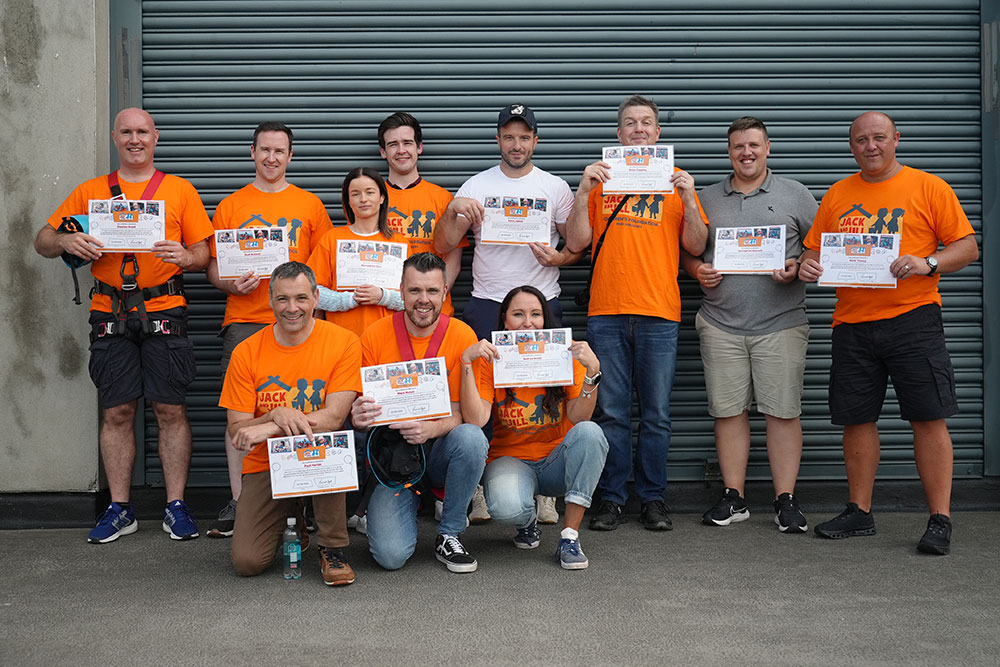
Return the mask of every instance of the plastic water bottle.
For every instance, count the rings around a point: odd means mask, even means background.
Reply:
[[[283,545],[284,577],[286,580],[297,579],[301,577],[301,544],[296,527],[296,519],[292,517],[287,519],[287,527],[283,534]]]

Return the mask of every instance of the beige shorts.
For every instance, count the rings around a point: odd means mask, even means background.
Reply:
[[[244,340],[269,325],[258,323],[247,323],[239,322],[237,323],[231,323],[223,328],[219,335],[222,339],[222,353],[220,361],[221,371],[221,375],[224,380],[228,367],[232,353],[237,345]]]
[[[803,374],[810,326],[805,324],[763,335],[745,336],[731,334],[716,327],[704,320],[699,313],[694,323],[699,336],[710,414],[716,418],[734,417],[750,409],[756,398],[758,412],[782,419],[796,418],[801,414],[801,399],[803,388]]]

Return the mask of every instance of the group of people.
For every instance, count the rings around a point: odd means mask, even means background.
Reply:
[[[915,457],[931,513],[919,550],[946,555],[951,541],[952,446],[945,419],[957,411],[954,377],[943,334],[937,275],[959,270],[979,257],[974,232],[952,189],[939,177],[899,164],[895,154],[900,135],[892,118],[881,112],[863,113],[850,126],[849,142],[861,171],[833,185],[819,206],[804,185],[770,172],[768,128],[758,118],[740,117],[727,130],[732,174],[698,193],[691,174],[675,167],[671,191],[656,196],[604,193],[611,166],[600,160],[584,168],[575,196],[567,182],[532,164],[540,133],[534,111],[520,103],[502,108],[495,131],[501,162],[467,180],[455,196],[419,176],[422,130],[413,115],[395,112],[380,124],[377,135],[388,178],[371,168],[354,168],[342,182],[342,205],[347,224],[334,227],[320,198],[286,181],[294,133],[279,122],[258,125],[250,148],[255,180],[219,202],[211,222],[192,184],[153,166],[158,133],[151,115],[133,107],[116,115],[113,133],[120,169],[77,186],[38,233],[35,246],[40,255],[89,261],[96,282],[91,301],[91,372],[101,403],[100,449],[112,500],[87,540],[105,544],[138,528],[129,496],[135,451],[133,423],[139,397],[150,399],[157,422],[167,498],[162,527],[175,540],[193,539],[200,531],[184,497],[192,441],[183,403],[195,370],[180,274],[201,269],[228,298],[221,336],[224,383],[219,405],[227,409],[226,449],[232,497],[206,534],[232,537],[232,562],[241,575],[256,575],[271,564],[288,516],[304,517],[297,499],[272,499],[264,442],[270,437],[352,428],[363,439],[383,409],[361,390],[361,367],[441,356],[447,365],[451,416],[390,425],[407,443],[427,449],[427,475],[440,496],[435,556],[452,572],[473,572],[479,564],[460,539],[469,524],[469,504],[481,504],[473,518],[513,523],[517,548],[536,548],[545,498],[564,498],[564,521],[554,559],[566,570],[588,567],[578,533],[588,507],[590,530],[610,531],[625,522],[631,476],[645,529],[661,531],[673,528],[664,497],[671,428],[670,405],[681,310],[679,268],[700,282],[704,294],[696,323],[725,493],[703,516],[704,524],[724,526],[750,518],[743,492],[750,446],[750,408],[765,414],[767,448],[774,486],[774,520],[780,532],[803,533],[808,525],[794,493],[803,441],[799,416],[808,333],[804,286],[824,273],[818,253],[823,232],[868,233],[892,210],[902,246],[890,269],[899,283],[892,289],[837,288],[830,380],[830,419],[843,427],[849,501],[844,512],[814,529],[828,539],[875,534],[871,495],[879,459],[878,420],[890,376],[904,417],[913,427]],[[561,327],[559,267],[579,260],[591,249],[587,341],[573,341],[574,384],[565,387],[493,388],[491,331]],[[164,200],[166,236],[148,253],[107,252],[98,239],[66,221],[87,212],[89,199]],[[400,569],[416,549],[418,495],[375,486],[364,518],[371,554],[385,569]],[[283,226],[291,260],[265,278],[250,271],[232,280],[220,277],[212,231]],[[712,267],[718,228],[785,225],[785,264],[768,275],[725,274]],[[337,289],[337,243],[343,241],[395,241],[409,245],[398,290],[369,284]],[[344,493],[314,496],[315,536],[325,583],[350,584],[355,576],[343,550],[349,541]],[[529,202],[549,220],[549,243],[482,244],[485,210],[508,198]],[[660,140],[659,110],[652,100],[634,94],[618,108],[618,139],[623,146],[654,145]],[[450,298],[470,231],[474,239],[471,298],[457,319]],[[633,391],[640,411],[634,450],[631,417]]]

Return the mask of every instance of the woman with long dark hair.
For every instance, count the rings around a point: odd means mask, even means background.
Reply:
[[[343,243],[354,244],[345,246],[357,251],[364,244],[376,245],[392,239],[393,235],[388,223],[388,194],[384,181],[377,171],[368,167],[358,167],[348,173],[342,184],[342,207],[349,224],[336,227],[325,235],[307,263],[315,272],[320,288],[319,308],[326,311],[326,319],[346,328],[360,336],[367,326],[396,310],[402,310],[402,302],[398,290],[367,284],[352,288],[338,289],[337,284],[337,254]]]
[[[563,527],[555,557],[564,569],[584,569],[589,563],[579,544],[579,527],[603,468],[608,448],[603,432],[590,418],[594,410],[600,375],[600,362],[585,341],[573,341],[569,347],[574,360],[574,380],[571,386],[495,388],[493,403],[483,400],[462,406],[464,420],[482,426],[492,417],[494,435],[490,446],[483,483],[489,513],[499,522],[514,524],[518,529],[513,543],[519,548],[532,549],[540,544],[535,495],[564,496],[566,507]],[[521,286],[510,291],[501,303],[498,330],[516,331],[553,328],[552,316],[542,292],[531,286]],[[479,357],[491,362],[499,357],[496,347],[490,341],[482,340],[463,351],[462,363],[469,366]],[[492,363],[485,365],[484,382],[493,385]],[[472,373],[463,373],[463,383],[476,381]]]

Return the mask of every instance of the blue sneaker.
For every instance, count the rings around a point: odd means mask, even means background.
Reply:
[[[181,500],[174,500],[168,504],[164,511],[162,527],[164,531],[170,534],[171,539],[178,540],[189,540],[199,537],[197,522],[188,506]]]
[[[589,565],[589,560],[583,552],[580,546],[579,540],[574,540],[561,538],[557,547],[554,557],[560,564],[563,569],[573,570],[578,569],[586,569]]]
[[[540,543],[540,532],[537,526],[537,522],[534,520],[526,527],[517,529],[517,533],[513,540],[515,547],[522,549],[532,549],[538,547]]]
[[[122,505],[113,501],[99,518],[95,527],[90,531],[87,541],[92,544],[100,544],[107,543],[117,540],[120,536],[134,533],[138,528],[138,523],[134,515],[133,505],[129,503]]]

